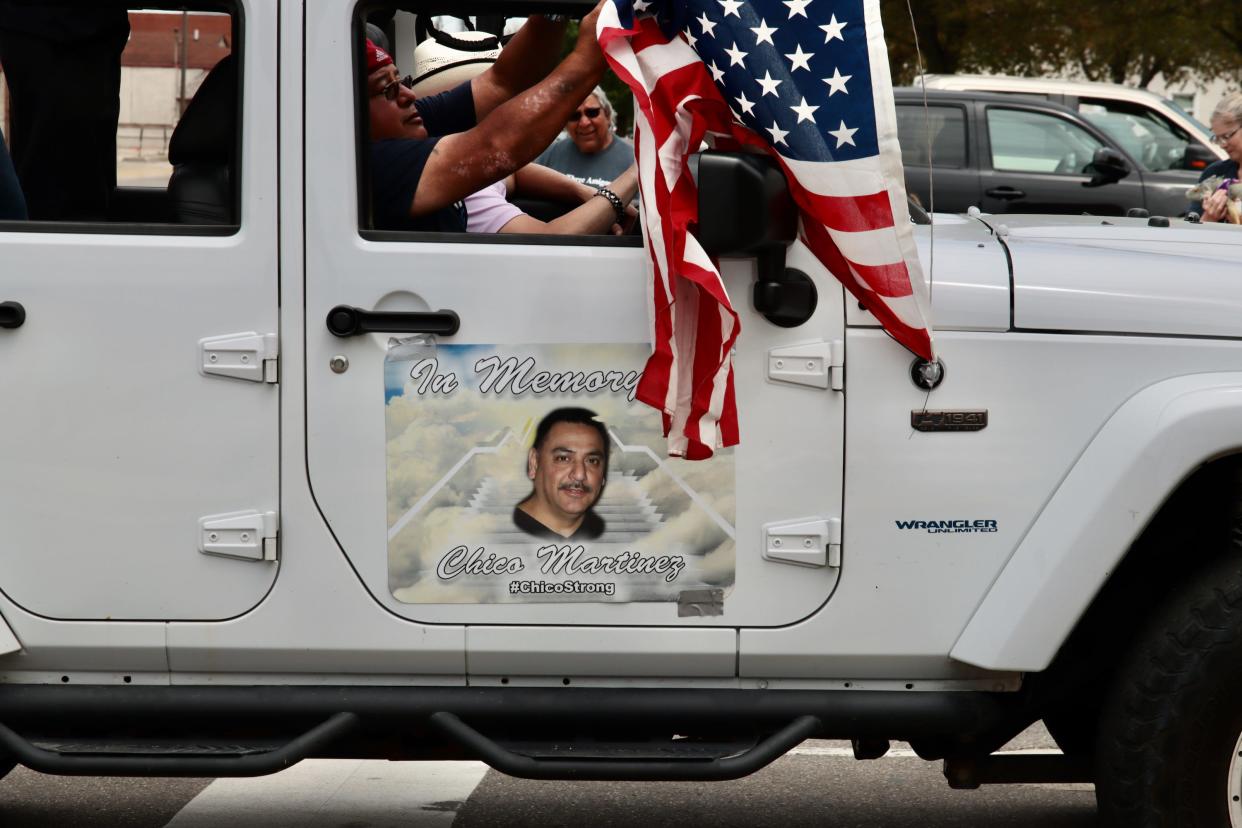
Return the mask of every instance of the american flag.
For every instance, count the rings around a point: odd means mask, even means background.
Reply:
[[[687,162],[706,137],[719,149],[760,148],[779,160],[801,212],[800,239],[902,346],[925,358],[934,359],[927,296],[909,222],[887,60],[877,0],[610,0],[601,11],[596,32],[610,66],[635,94],[636,141],[645,236],[654,272],[652,296],[653,348],[636,395],[664,413],[670,453],[698,460],[739,441],[730,353],[741,329],[718,270],[692,235],[697,219],[697,193]]]

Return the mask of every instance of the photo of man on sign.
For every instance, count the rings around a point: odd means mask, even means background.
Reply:
[[[527,455],[526,475],[533,483],[533,491],[513,509],[513,523],[522,531],[537,538],[574,540],[595,540],[605,531],[605,521],[593,510],[602,495],[608,469],[609,439],[605,426],[593,412],[584,408],[559,408],[547,414],[537,426],[534,441]]]

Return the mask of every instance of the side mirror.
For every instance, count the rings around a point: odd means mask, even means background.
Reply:
[[[1220,159],[1209,147],[1197,142],[1189,142],[1186,147],[1183,155],[1181,167],[1189,170],[1200,171]]]
[[[777,248],[782,250],[796,239],[798,213],[783,175],[776,163],[766,156],[741,153],[703,152],[692,158],[692,164],[697,160],[696,178],[699,191],[699,240],[710,256],[758,256]]]
[[[691,160],[699,191],[699,224],[697,236],[707,253],[714,257],[754,257],[758,267],[758,277],[753,290],[754,307],[772,323],[784,327],[796,327],[809,319],[817,306],[817,294],[813,281],[802,271],[785,267],[786,248],[797,238],[798,213],[781,170],[771,158],[754,154],[703,152]]]
[[[1096,187],[1117,182],[1130,174],[1131,168],[1126,159],[1116,150],[1103,146],[1095,151],[1092,162],[1084,170],[1093,176],[1089,181],[1083,183],[1083,187]]]

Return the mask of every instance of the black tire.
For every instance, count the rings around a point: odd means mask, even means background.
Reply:
[[[4,777],[15,768],[17,764],[16,760],[9,759],[0,754],[0,780],[3,780]]]
[[[1242,728],[1242,556],[1233,551],[1198,574],[1172,596],[1131,651],[1105,705],[1097,749],[1096,788],[1102,823],[1121,828],[1229,828],[1231,823],[1228,799],[1230,766]]]
[[[1089,757],[1093,755],[1096,747],[1097,733],[1100,711],[1098,700],[1093,704],[1089,700],[1071,707],[1066,707],[1047,714],[1043,718],[1044,723],[1054,741],[1065,755],[1075,757]]]

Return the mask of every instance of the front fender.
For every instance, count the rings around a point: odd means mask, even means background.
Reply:
[[[1103,584],[1171,492],[1197,468],[1211,459],[1242,450],[1242,373],[1206,373],[1165,380],[1136,393],[1110,417],[1074,465],[1007,562],[951,650],[953,659],[992,670],[1037,671],[1045,669]]]

